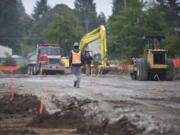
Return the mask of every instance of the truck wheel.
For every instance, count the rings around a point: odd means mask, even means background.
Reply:
[[[28,74],[31,75],[32,75],[32,67],[31,65],[28,69]]]
[[[40,75],[43,75],[44,73],[43,69],[40,67]]]
[[[31,71],[31,67],[29,65],[28,68],[28,73],[27,71],[28,75],[30,75]]]
[[[147,62],[143,59],[139,59],[137,65],[137,80],[144,81],[146,81],[148,78],[148,66]]]
[[[171,59],[167,59],[167,64],[169,67],[166,71],[166,80],[168,81],[172,81],[174,78],[175,74],[175,70],[173,62]]]
[[[137,78],[137,77],[136,73],[132,72],[134,73],[130,73],[130,75],[132,80],[136,80]]]
[[[32,74],[35,75],[36,75],[36,66],[33,66],[32,69]]]

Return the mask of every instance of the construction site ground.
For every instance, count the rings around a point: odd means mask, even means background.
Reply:
[[[87,76],[83,74],[81,80],[81,84],[80,88],[74,88],[72,75],[68,72],[63,75],[42,75],[44,76],[36,75],[32,76],[20,74],[14,75],[14,86],[15,96],[13,101],[9,101],[11,94],[11,81],[10,74],[1,74],[0,83],[0,134],[5,135],[179,135],[180,131],[180,80],[178,79],[171,81],[141,81],[131,80],[128,74],[118,74],[120,75],[112,74]],[[41,100],[43,94],[45,95],[45,107],[42,114],[40,116],[39,112]],[[45,89],[44,93],[41,91]]]

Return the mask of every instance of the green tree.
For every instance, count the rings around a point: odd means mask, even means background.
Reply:
[[[7,46],[11,48],[12,48],[15,53],[20,53],[20,47],[18,43],[19,39],[21,36],[20,14],[19,12],[18,5],[18,1],[16,0],[1,0],[0,3],[0,44]]]
[[[72,13],[64,12],[63,14],[59,15],[55,15],[53,21],[48,27],[45,31],[44,29],[43,35],[45,39],[49,43],[53,44],[57,44],[58,43],[62,49],[63,49],[65,54],[68,55],[70,50],[71,50],[72,46],[75,41],[79,41],[81,36],[82,35],[81,30],[78,25],[78,18],[71,14]]]
[[[127,7],[128,3],[129,5],[130,0],[113,0],[113,7],[112,11],[113,9],[113,14],[118,14],[119,12],[119,10],[123,10],[123,8]]]
[[[22,29],[24,37],[26,37],[30,35],[31,33],[31,29],[33,26],[34,20],[29,16],[28,15],[21,17],[21,19]]]
[[[166,47],[164,48],[168,50],[168,53],[169,57],[176,58],[180,58],[180,38],[175,36],[168,36],[163,42],[163,46]]]
[[[81,27],[82,26],[84,33],[86,33],[98,27],[97,21],[97,17],[96,6],[94,2],[94,0],[75,0],[74,6],[75,4],[75,9],[76,13],[79,18],[80,22]]]
[[[158,1],[160,5],[161,11],[165,13],[164,20],[168,26],[175,27],[180,27],[180,14],[179,16],[180,12],[180,1],[178,0],[156,0]]]
[[[1,64],[4,66],[16,66],[16,63],[13,59],[9,54],[6,54],[6,60]]]
[[[50,23],[52,23],[53,19],[54,19],[54,15],[60,15],[65,12],[68,12],[73,14],[73,10],[66,5],[64,4],[58,4],[60,5],[56,5],[56,6],[45,13],[42,18],[36,21],[33,21],[33,23],[29,37],[28,36],[27,44],[32,45],[36,45],[40,43],[45,43],[45,42],[42,35],[43,31],[47,28]]]
[[[25,56],[26,57],[29,52],[33,50],[31,48],[35,49],[33,48],[36,47],[31,45],[30,37],[32,33],[32,29],[33,25],[35,22],[30,16],[26,15],[27,16],[22,16],[21,19],[21,29],[22,35],[23,35],[21,40],[19,44],[20,44],[21,48],[21,55]]]
[[[18,2],[18,6],[17,4],[19,12],[21,16],[26,16],[26,14],[25,9],[23,5],[22,0],[17,0]]]
[[[172,33],[172,29],[165,24],[163,20],[164,14],[165,13],[162,13],[158,5],[154,5],[153,8],[148,9],[145,13],[146,14],[143,25],[146,30],[145,35],[168,35]]]
[[[140,0],[131,0],[128,4],[127,8],[124,8],[121,10],[116,14],[112,15],[112,16],[109,21],[109,36],[108,40],[109,50],[114,56],[125,57],[137,57],[140,55],[142,55],[145,44],[142,39],[143,36],[150,35],[162,35],[166,34],[169,30],[167,26],[163,23],[162,18],[163,17],[158,8],[155,6],[145,11],[143,11],[143,9],[145,7],[145,3],[138,1]]]
[[[31,15],[33,16],[35,20],[39,20],[50,8],[47,4],[47,0],[40,0],[36,2],[36,5],[34,9],[34,13]]]
[[[106,17],[102,11],[98,16],[97,19],[97,23],[100,25],[106,25]]]

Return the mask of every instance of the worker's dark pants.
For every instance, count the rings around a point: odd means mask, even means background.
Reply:
[[[74,66],[71,68],[71,69],[73,76],[74,83],[76,80],[77,82],[77,87],[81,86],[80,85],[81,71],[81,66],[76,66],[78,67]]]

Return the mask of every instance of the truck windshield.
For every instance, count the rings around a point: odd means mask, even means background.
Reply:
[[[55,55],[59,55],[60,53],[60,49],[58,48],[41,48],[40,50],[40,54],[44,54]]]

